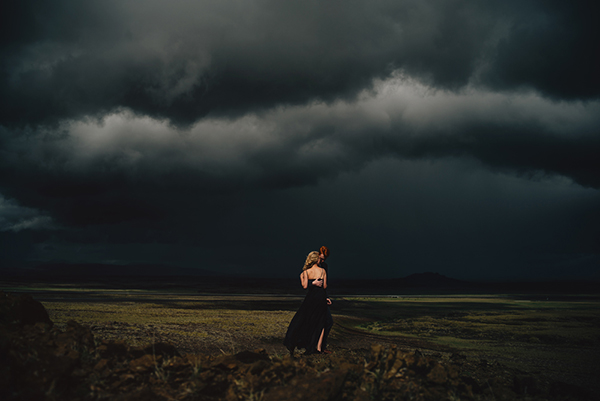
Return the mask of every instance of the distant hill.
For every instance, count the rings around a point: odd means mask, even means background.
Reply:
[[[187,268],[158,264],[117,265],[107,264],[78,264],[52,263],[29,266],[7,268],[0,266],[0,280],[5,281],[28,283],[39,282],[76,283],[101,287],[158,289],[163,288],[194,290],[201,293],[218,293],[291,294],[300,295],[304,294],[297,277],[277,278],[245,277],[221,274],[202,269]],[[333,297],[344,295],[455,294],[514,293],[553,293],[600,294],[600,281],[567,280],[543,281],[479,282],[454,279],[435,272],[414,273],[403,278],[381,279],[346,279],[333,276],[329,282],[328,293]]]
[[[70,282],[90,282],[105,283],[111,286],[125,287],[130,286],[150,288],[173,287],[194,287],[200,292],[239,293],[277,293],[300,294],[304,291],[301,287],[297,277],[283,278],[270,278],[227,276],[203,269],[186,268],[157,264],[116,265],[108,264],[81,264],[49,263],[24,268],[0,269],[0,276],[5,279],[21,281]],[[330,281],[330,294],[396,294],[406,292],[412,293],[433,291],[442,292],[465,290],[472,288],[472,284],[444,276],[438,273],[427,272],[410,275],[404,278],[388,279],[341,279],[335,278]]]

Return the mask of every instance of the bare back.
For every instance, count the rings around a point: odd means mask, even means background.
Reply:
[[[308,279],[318,279],[323,278],[324,274],[325,274],[325,270],[319,267],[315,264],[310,268],[303,272],[308,275],[307,276]]]
[[[325,269],[320,268],[315,264],[310,268],[302,272],[300,276],[301,281],[303,288],[308,288],[308,280],[314,280],[323,279],[323,288],[327,288],[327,275]]]

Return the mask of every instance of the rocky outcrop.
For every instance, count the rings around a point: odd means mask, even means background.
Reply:
[[[29,299],[25,302],[34,313],[24,315],[16,311],[23,303],[19,296],[0,293],[0,357],[3,362],[0,369],[0,400],[115,400],[122,401],[145,400],[261,400],[265,401],[296,400],[326,401],[331,400],[439,400],[586,399],[587,394],[570,392],[562,393],[555,387],[544,388],[532,377],[516,377],[512,380],[491,380],[483,385],[472,378],[460,374],[456,366],[416,352],[404,352],[394,347],[373,345],[369,356],[342,357],[318,355],[294,359],[287,355],[283,357],[269,355],[263,350],[243,351],[233,355],[180,355],[176,348],[166,343],[158,343],[144,347],[133,347],[122,341],[96,341],[90,329],[71,320],[63,330],[54,327],[39,311],[41,304],[33,306],[36,301]]]
[[[34,300],[30,295],[26,294],[14,295],[5,293],[0,290],[0,326],[18,326],[29,325],[39,323],[47,324],[51,326],[53,325],[46,310],[40,302]]]

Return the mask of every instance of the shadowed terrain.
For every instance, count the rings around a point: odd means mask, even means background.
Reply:
[[[511,397],[555,394],[555,399],[591,399],[599,390],[594,380],[599,354],[600,327],[599,298],[594,295],[521,294],[445,295],[420,296],[343,296],[335,298],[332,310],[336,324],[331,334],[329,348],[334,352],[333,356],[317,356],[315,359],[332,358],[329,363],[368,363],[373,345],[378,344],[404,354],[417,354],[456,370],[457,377],[471,382],[472,395],[463,395],[457,399],[494,399],[482,389],[493,384],[505,389]],[[260,349],[272,360],[283,360],[287,352],[281,343],[288,324],[302,300],[301,294],[282,295],[200,294],[183,289],[152,290],[117,288],[84,288],[73,284],[47,285],[39,284],[6,289],[31,294],[44,305],[56,330],[69,330],[75,321],[89,327],[96,347],[103,343],[122,343],[132,349],[146,349],[157,342],[171,345],[178,355],[201,355],[210,359]]]

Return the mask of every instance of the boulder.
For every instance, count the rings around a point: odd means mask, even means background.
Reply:
[[[46,310],[42,304],[34,299],[28,294],[21,294],[17,295],[6,293],[0,290],[0,325],[33,325],[37,323],[43,323],[52,326],[53,324]]]

